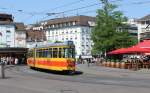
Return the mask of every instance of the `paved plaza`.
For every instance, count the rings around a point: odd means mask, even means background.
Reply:
[[[6,69],[6,78],[4,79],[0,79],[0,93],[149,93],[150,87],[150,78],[149,80],[150,75],[150,71],[146,70],[137,71],[133,71],[120,69],[108,68],[104,67],[96,66],[93,65],[89,67],[85,64],[78,64],[77,66],[77,70],[83,72],[83,74],[77,75],[62,75],[50,73],[41,72],[29,69],[27,66],[17,66],[11,67]]]
[[[103,76],[118,77],[134,78],[137,78],[142,79],[140,78],[146,79],[150,79],[150,69],[141,69],[136,71],[127,69],[114,68],[101,66],[97,66],[94,64],[90,64],[90,66],[89,66],[86,64],[78,64],[77,67],[77,69],[83,71],[85,73],[97,75]]]

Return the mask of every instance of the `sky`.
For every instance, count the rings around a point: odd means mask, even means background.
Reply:
[[[100,2],[100,0],[0,0],[0,13],[6,13],[11,14],[14,16],[15,22],[22,22],[26,24],[33,24],[37,22],[49,19],[63,17],[79,15],[96,16],[96,10],[101,8],[102,6]],[[140,18],[150,14],[150,0],[108,0],[111,1],[113,3],[118,5],[118,10],[122,11],[126,17],[127,16],[129,18]]]

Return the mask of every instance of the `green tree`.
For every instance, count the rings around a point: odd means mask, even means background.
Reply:
[[[92,39],[94,44],[92,52],[94,53],[107,52],[111,50],[123,47],[127,47],[132,45],[135,44],[131,41],[133,41],[133,37],[131,37],[126,29],[122,29],[128,25],[124,24],[127,20],[127,16],[126,18],[121,11],[117,11],[117,5],[113,4],[112,4],[107,0],[100,0],[103,6],[102,9],[98,9],[97,13],[99,14],[96,17],[96,26],[93,28],[91,36]]]

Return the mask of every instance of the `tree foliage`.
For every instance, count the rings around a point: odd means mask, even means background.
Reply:
[[[136,42],[134,38],[130,36],[127,30],[122,28],[126,27],[124,26],[128,26],[127,25],[123,23],[127,21],[127,17],[125,17],[121,11],[117,11],[117,6],[113,4],[112,4],[107,0],[100,0],[101,4],[102,2],[103,7],[102,9],[98,9],[97,13],[99,14],[96,17],[96,25],[93,29],[92,31],[92,35],[91,36],[94,44],[92,52],[94,53],[105,52],[115,49],[123,47],[127,47],[133,45],[135,41]]]

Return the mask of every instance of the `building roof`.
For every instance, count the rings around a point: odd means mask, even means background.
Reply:
[[[86,16],[80,15],[82,16],[74,16],[70,17],[58,18],[47,20],[47,25],[57,24],[71,22],[76,22],[76,25],[87,26],[89,26],[88,20],[89,21],[95,22],[96,18],[94,17]]]
[[[24,23],[14,23],[14,24],[16,28],[16,30],[23,31],[25,31],[25,28]]]
[[[28,42],[32,42],[36,40],[38,42],[42,41],[46,41],[45,31],[44,33],[44,31],[34,30],[27,30],[26,35],[27,33],[27,40]]]
[[[17,23],[5,21],[0,21],[0,25],[8,25],[15,26],[16,31],[25,31],[25,27],[23,23]]]
[[[0,21],[14,22],[13,21],[13,16],[10,14],[0,13]]]
[[[138,21],[150,21],[150,14],[148,15],[147,15],[139,19]]]
[[[13,22],[5,21],[0,21],[0,25],[13,25]]]

